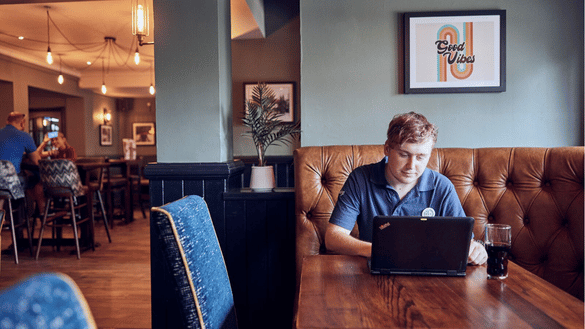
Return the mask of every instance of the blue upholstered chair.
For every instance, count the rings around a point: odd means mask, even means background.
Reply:
[[[17,175],[16,170],[12,163],[6,160],[0,160],[0,199],[4,199],[8,209],[7,213],[8,223],[10,227],[13,246],[15,263],[19,264],[16,234],[16,228],[22,225],[26,225],[30,251],[32,256],[32,232],[31,223],[25,214],[24,219],[19,224],[15,223],[13,213],[18,210],[13,208],[13,201],[22,200],[26,208],[26,203],[24,190]],[[24,213],[27,214],[25,209]]]
[[[167,268],[171,269],[171,275],[175,288],[175,295],[181,307],[182,328],[237,328],[237,323],[232,292],[224,260],[207,205],[200,196],[188,196],[160,207],[153,207],[151,212],[156,234],[164,247],[164,255]]]
[[[0,328],[69,328],[73,329],[90,328],[97,328],[95,321],[84,297],[75,282],[67,275],[55,273],[42,273],[30,277],[0,292]]]

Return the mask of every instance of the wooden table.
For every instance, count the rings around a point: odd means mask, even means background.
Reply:
[[[303,263],[296,323],[297,328],[380,328],[384,327],[445,328],[525,328],[529,327],[552,328],[584,328],[584,303],[546,281],[513,263],[509,262],[509,278],[502,280],[487,280],[485,266],[468,266],[466,277],[440,277],[384,275],[371,275],[364,257],[336,255],[321,255],[306,258]]]

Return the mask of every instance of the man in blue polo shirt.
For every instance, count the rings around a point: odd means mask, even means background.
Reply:
[[[371,257],[372,219],[377,215],[416,216],[454,216],[463,217],[465,214],[453,185],[448,178],[437,172],[426,168],[437,139],[437,128],[422,115],[411,112],[395,116],[390,123],[384,148],[385,158],[377,163],[362,166],[354,170],[349,176],[339,195],[338,200],[330,219],[325,237],[325,242],[328,249],[340,253]],[[482,244],[472,239],[468,259],[470,264],[478,265],[487,262],[487,254]],[[360,234],[359,239],[354,238],[350,234],[357,220]]]
[[[15,168],[24,187],[32,193],[32,198],[36,201],[40,211],[42,211],[45,204],[42,187],[38,173],[26,172],[21,167],[24,154],[27,154],[32,163],[38,166],[38,161],[40,158],[40,150],[38,150],[31,136],[24,131],[26,121],[25,114],[17,112],[11,112],[7,119],[7,124],[4,128],[0,129],[0,160],[6,160],[11,161]],[[0,202],[0,210],[2,205]]]

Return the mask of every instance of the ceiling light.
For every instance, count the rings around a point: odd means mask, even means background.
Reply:
[[[102,57],[102,83],[101,90],[102,94],[106,94],[107,90],[106,86],[105,85],[105,81],[104,64],[104,60]]]
[[[20,40],[24,40],[24,37],[23,36],[19,36],[18,39]]]
[[[48,44],[47,55],[46,60],[49,65],[51,65],[53,62],[53,58],[51,53],[50,42],[49,23],[50,19],[49,15],[49,11],[47,9],[47,26]],[[44,7],[47,8],[51,8],[49,7]]]
[[[153,76],[154,72],[152,66],[152,61],[150,65],[151,77],[151,83],[149,89],[149,93],[152,95],[156,94],[155,93],[155,89],[153,83]]]
[[[149,44],[153,44],[153,42],[144,42],[145,37],[149,36],[149,10],[147,0],[132,0],[132,34],[137,36],[138,41],[140,46]]]
[[[59,72],[58,81],[59,84],[63,84],[64,82],[64,78],[62,72],[62,68],[61,55],[59,55],[60,65],[59,69],[60,68]]]

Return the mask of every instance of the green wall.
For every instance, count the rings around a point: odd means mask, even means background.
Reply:
[[[583,1],[565,1],[537,0],[528,2],[519,0],[502,1],[488,0],[477,2],[458,0],[446,2],[411,0],[370,0],[366,1],[344,0],[300,0],[301,40],[301,71],[302,145],[363,144],[379,144],[384,142],[388,123],[395,114],[411,111],[421,112],[440,128],[438,147],[560,146],[571,145],[583,145],[583,62]],[[504,9],[507,13],[507,91],[499,93],[405,95],[401,93],[403,70],[401,14],[405,12],[427,11],[478,10],[480,9]]]

